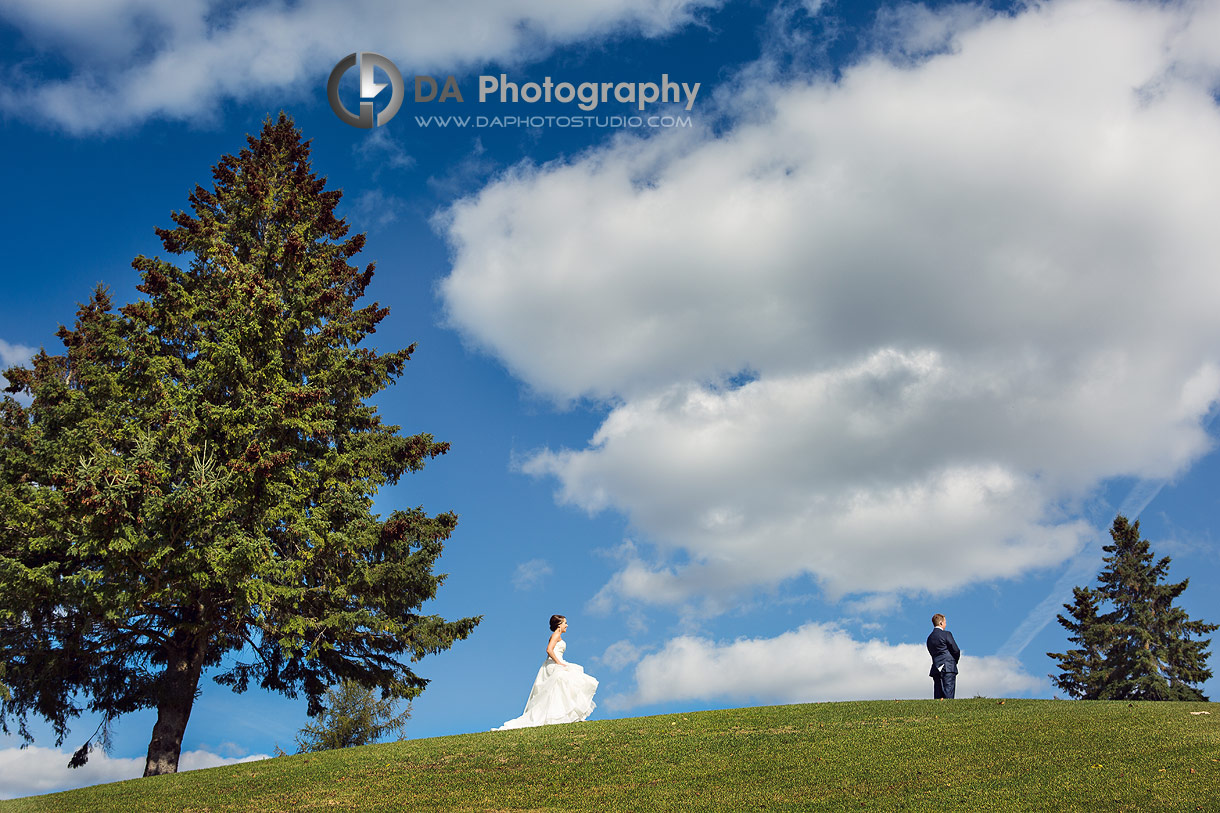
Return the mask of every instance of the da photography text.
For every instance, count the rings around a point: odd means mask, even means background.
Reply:
[[[639,110],[652,103],[685,104],[685,110],[691,111],[702,83],[693,84],[672,82],[667,74],[662,74],[660,83],[650,82],[629,83],[625,82],[555,82],[549,75],[540,82],[515,83],[503,73],[498,76],[479,76],[478,102],[485,103],[490,98],[501,103],[575,103],[582,111],[591,112],[600,105],[612,101],[637,105]],[[414,101],[418,103],[455,101],[464,103],[465,99],[454,75],[449,75],[441,82],[429,75],[415,75],[414,80]]]
[[[431,75],[414,75],[408,84],[391,60],[375,52],[358,52],[346,56],[336,64],[328,79],[327,92],[331,107],[341,120],[355,127],[368,128],[385,124],[396,115],[409,86],[416,104],[455,102],[464,103],[468,99],[454,74],[442,79]],[[634,82],[556,81],[548,75],[540,82],[517,82],[502,74],[478,76],[477,102],[481,104],[569,104],[586,113],[594,111],[602,104],[616,103],[633,105],[640,111],[653,104],[682,105],[686,111],[692,111],[702,83],[673,82],[666,72],[656,81]],[[339,95],[339,84],[344,74],[353,67],[359,68],[360,92],[359,114],[352,114]],[[389,104],[374,118],[373,101],[387,86],[391,90]],[[380,69],[390,82],[375,81],[374,68]]]

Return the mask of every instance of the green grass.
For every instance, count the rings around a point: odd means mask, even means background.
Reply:
[[[1147,703],[978,699],[951,701],[880,701],[779,706],[624,719],[426,739],[297,756],[112,784],[0,803],[0,811],[107,811],[558,810],[651,811],[655,810],[1134,811],[1220,810],[1220,705],[1203,703]]]

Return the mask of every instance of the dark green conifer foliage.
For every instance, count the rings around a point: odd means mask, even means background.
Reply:
[[[37,354],[30,368],[10,368],[8,392],[31,396],[29,407],[6,395],[0,410],[0,660],[4,667],[0,725],[14,719],[26,741],[29,714],[48,719],[62,743],[70,720],[88,710],[108,722],[135,709],[157,708],[145,774],[174,772],[201,673],[222,663],[213,678],[240,693],[250,686],[307,698],[310,715],[321,713],[327,688],[346,680],[377,689],[389,700],[415,698],[428,682],[406,665],[469,636],[480,618],[449,620],[419,612],[445,578],[432,570],[458,518],[417,508],[379,517],[371,511],[375,493],[449,449],[426,433],[403,437],[364,402],[399,377],[415,346],[384,354],[360,344],[389,313],[375,303],[357,308],[374,273],[348,264],[366,242],[333,213],[341,196],[310,170],[309,149],[292,122],[281,113],[236,156],[227,155],[213,168],[214,188],[197,187],[189,197],[193,214],[174,212],[174,228],[156,230],[168,252],[190,258],[185,269],[159,258],[136,257],[144,298],[115,312],[103,287],[80,309],[74,327],[59,329],[64,355]],[[88,758],[86,742],[73,762]]]
[[[1069,611],[1070,619],[1059,614],[1058,620],[1070,633],[1068,641],[1081,647],[1059,655],[1048,653],[1051,657],[1059,659],[1062,672],[1054,681],[1064,692],[1073,697],[1096,699],[1106,685],[1107,671],[1104,658],[1112,647],[1111,626],[1100,622],[1098,616],[1100,594],[1087,588],[1074,587],[1074,604],[1063,606]]]
[[[1102,548],[1107,553],[1097,589],[1075,588],[1075,604],[1064,606],[1072,617],[1058,616],[1059,622],[1073,634],[1068,639],[1082,648],[1047,655],[1058,660],[1062,673],[1052,680],[1069,695],[1084,699],[1145,700],[1208,700],[1196,686],[1213,676],[1207,665],[1209,639],[1203,637],[1220,626],[1192,620],[1174,601],[1186,590],[1189,580],[1166,585],[1170,557],[1155,561],[1149,542],[1140,537],[1139,522],[1131,523],[1119,514],[1110,531],[1113,543]],[[1109,612],[1099,612],[1103,602],[1111,608]]]

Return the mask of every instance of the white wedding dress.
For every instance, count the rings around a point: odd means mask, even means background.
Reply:
[[[506,722],[496,730],[505,730],[546,725],[567,723],[585,720],[596,707],[593,697],[599,684],[595,678],[585,673],[580,665],[568,662],[563,666],[548,656],[538,672],[522,715]],[[566,647],[566,641],[560,640],[555,645],[555,651],[561,660]]]

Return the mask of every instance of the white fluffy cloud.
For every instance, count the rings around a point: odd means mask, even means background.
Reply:
[[[1220,392],[1220,235],[1212,221],[1220,206],[1220,115],[1212,92],[1220,83],[1220,10],[1210,5],[1059,0],[1006,16],[906,10],[918,23],[906,41],[888,24],[877,38],[883,52],[845,70],[839,80],[767,81],[752,72],[719,101],[736,123],[722,132],[672,131],[644,139],[626,137],[564,163],[520,167],[450,209],[444,222],[455,260],[440,288],[451,324],[504,363],[531,388],[556,399],[603,398],[614,407],[586,448],[539,451],[523,470],[559,481],[558,499],[590,511],[619,510],[659,552],[653,560],[630,556],[598,598],[724,606],[736,591],[808,573],[833,595],[943,589],[1055,565],[1077,550],[1088,530],[1072,513],[1075,503],[1113,476],[1166,477],[1182,471],[1210,447],[1201,422]]]
[[[661,651],[644,657],[635,668],[637,688],[633,694],[612,697],[606,702],[619,709],[672,701],[795,702],[819,702],[851,700],[929,698],[933,689],[928,674],[929,660],[926,648],[919,644],[892,644],[877,640],[859,641],[833,626],[812,623],[773,638],[740,639],[731,643],[717,643],[703,638],[686,636],[670,640]],[[1044,690],[1044,682],[1027,674],[1013,658],[962,656],[958,686],[960,696],[1008,697]]]
[[[11,366],[27,364],[37,351],[33,348],[17,344],[18,345],[11,344],[0,338],[0,369],[7,368]]]
[[[53,792],[140,777],[145,767],[145,759],[112,757],[101,751],[91,753],[87,765],[74,769],[67,767],[71,752],[53,748],[30,746],[26,748],[0,748],[0,800]],[[203,750],[182,752],[178,769],[185,771],[266,759],[268,755],[260,754],[228,759]]]
[[[576,3],[547,0],[478,0],[456,4],[409,0],[358,0],[342,3],[311,0],[289,4],[265,2],[235,6],[215,0],[187,0],[168,4],[157,0],[110,0],[83,4],[69,0],[12,0],[0,7],[0,17],[20,30],[48,55],[45,61],[70,66],[67,78],[46,79],[27,64],[11,66],[0,94],[0,110],[54,123],[79,134],[123,128],[152,117],[191,119],[213,116],[223,102],[274,94],[280,98],[316,92],[337,60],[355,49],[377,51],[393,59],[403,72],[454,72],[471,65],[536,56],[552,46],[628,30],[655,37],[689,21],[697,11],[720,0],[588,0]]]
[[[641,648],[629,640],[624,639],[615,642],[608,646],[601,656],[596,656],[595,660],[612,670],[619,670],[640,660],[644,653]]]

